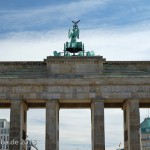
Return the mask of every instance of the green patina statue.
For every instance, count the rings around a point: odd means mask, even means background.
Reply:
[[[73,26],[72,30],[69,29],[68,36],[69,39],[71,39],[70,42],[66,42],[64,45],[64,52],[59,52],[55,51],[53,52],[54,56],[71,56],[71,54],[73,54],[72,56],[93,56],[95,55],[93,51],[90,52],[90,51],[85,52],[84,49],[84,44],[82,42],[78,42],[79,36],[79,32],[78,23],[81,21],[79,20],[77,21],[71,21],[74,23]],[[77,55],[75,54],[78,53]]]
[[[77,24],[81,21],[80,20],[76,21],[78,22],[72,21],[74,23],[72,31],[69,29],[68,36],[71,40],[70,42],[66,42],[66,44],[64,46],[64,51],[69,51],[67,52],[73,53],[74,56],[76,52],[77,53],[83,51],[84,51],[84,44],[81,43],[83,42],[78,42],[77,39],[79,39],[79,29]]]
[[[73,26],[72,33],[69,28],[68,37],[72,39],[71,40],[70,44],[74,45],[77,41],[76,39],[78,38],[79,40],[79,29],[77,23],[81,20],[76,21],[78,22],[71,21],[75,24]]]

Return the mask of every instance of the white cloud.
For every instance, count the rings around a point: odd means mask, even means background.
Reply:
[[[149,40],[150,32],[148,31],[131,31],[133,32],[127,31],[126,32],[120,31],[98,31],[94,30],[88,33],[89,37],[84,35],[83,40],[83,41],[87,42],[85,45],[86,49],[89,50],[94,50],[96,53],[97,54],[104,56],[107,60],[150,60],[150,55],[147,55],[150,54],[150,50],[149,53],[148,51],[150,48]]]
[[[150,36],[150,31],[146,30],[142,30],[138,31],[135,28],[135,31],[125,30],[121,31],[115,30],[111,30],[109,31],[96,29],[90,30],[82,30],[81,33],[80,40],[84,42],[86,51],[89,51],[94,50],[96,54],[97,55],[101,55],[108,60],[150,60],[150,50],[149,52],[150,46],[149,38]],[[31,60],[36,61],[41,60],[41,61],[48,56],[53,54],[53,51],[57,50],[58,51],[63,51],[63,45],[67,40],[68,42],[67,35],[67,31],[61,30],[57,31],[53,31],[45,33],[44,32],[40,33],[36,32],[24,32],[10,35],[10,37],[6,37],[6,38],[2,40],[1,38],[0,43],[0,53],[1,51],[0,60],[3,61],[13,60],[12,61],[18,60],[22,60],[26,61]]]
[[[1,61],[5,61],[9,60],[14,61],[22,60],[26,61],[30,60],[37,61],[41,60],[41,61],[48,56],[52,54],[54,50],[63,51],[63,45],[67,36],[66,37],[67,33],[65,34],[64,35],[64,31],[59,31],[53,32],[54,31],[45,33],[35,32],[30,32],[12,33],[7,35],[4,39],[0,39],[0,53],[1,51],[0,59]]]
[[[5,120],[10,121],[10,109],[0,109],[0,119],[7,119]]]
[[[140,109],[140,122],[143,122],[144,119],[150,116],[150,109],[148,108],[144,108]]]

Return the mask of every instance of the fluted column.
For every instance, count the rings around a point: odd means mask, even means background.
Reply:
[[[58,100],[48,100],[46,103],[46,145],[45,143],[46,147],[46,150],[59,150],[59,105]]]
[[[126,100],[124,103],[123,110],[124,108],[124,150],[140,150],[140,122],[139,105],[139,101],[134,99],[132,100]]]
[[[91,115],[92,119],[91,118],[92,122],[92,150],[105,150],[105,138],[104,123],[104,101],[102,100],[93,100],[91,106],[91,113],[92,111]]]
[[[9,150],[26,150],[26,146],[24,142],[26,139],[27,123],[27,116],[26,118],[27,114],[27,104],[19,99],[14,99],[16,100],[11,100],[11,104],[10,119],[10,126],[9,141],[10,145],[9,143]]]

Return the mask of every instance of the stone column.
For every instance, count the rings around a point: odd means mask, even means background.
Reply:
[[[140,122],[139,105],[139,101],[137,100],[126,100],[123,106],[124,112],[124,150],[140,150]]]
[[[91,106],[91,110],[92,114],[91,112],[92,122],[92,150],[105,150],[105,138],[104,123],[104,101],[102,100],[93,100]]]
[[[59,105],[58,100],[48,100],[46,103],[46,145],[45,143],[46,147],[46,150],[59,150]]]
[[[14,99],[16,100],[11,100],[11,104],[10,119],[10,126],[9,141],[10,145],[9,143],[9,150],[26,150],[26,146],[23,140],[26,140],[27,123],[26,118],[27,120],[27,104],[19,99]]]

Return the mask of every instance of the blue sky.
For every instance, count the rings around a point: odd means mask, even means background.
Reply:
[[[149,53],[150,45],[149,39],[150,33],[150,1],[146,0],[98,0],[57,1],[39,0],[38,1],[34,0],[31,1],[27,0],[0,0],[0,53],[1,51],[0,60],[4,61],[9,60],[43,60],[47,56],[52,54],[54,50],[61,51],[63,50],[63,43],[68,40],[67,35],[68,29],[72,27],[72,20],[82,20],[79,24],[80,30],[80,38],[85,44],[86,51],[94,50],[97,55],[102,55],[108,60],[149,60],[150,52]]]
[[[69,40],[67,37],[68,29],[72,27],[72,20],[81,20],[79,24],[80,31],[80,40],[84,42],[86,50],[95,50],[96,55],[100,55],[109,60],[150,60],[150,1],[148,0],[78,0],[74,1],[70,0],[12,0],[0,0],[0,61],[41,61],[53,53],[54,50],[62,51],[64,43]],[[90,126],[86,126],[84,133],[77,134],[85,125],[82,118],[87,118],[87,122],[90,121],[90,110],[81,110],[77,111],[73,110],[69,112],[62,109],[61,114],[61,129],[60,136],[61,150],[66,150],[79,148],[80,150],[89,149],[90,139]],[[122,110],[114,110],[113,117],[109,118],[110,114],[112,117],[112,111],[106,110],[106,117],[105,121],[107,125],[106,130],[106,150],[114,150],[119,143],[123,141],[122,126]],[[41,115],[39,119],[32,119],[37,117],[35,110],[29,110],[28,116],[29,124],[29,131],[30,137],[39,139],[39,143],[40,150],[45,150],[42,149],[44,142],[44,119],[45,114],[44,110],[41,110]],[[147,110],[143,112],[142,120],[146,116]],[[116,129],[116,117],[119,118]],[[67,123],[72,119],[72,124]],[[75,118],[79,115],[79,118]]]
[[[127,28],[131,26],[142,26],[146,25],[147,29],[150,21],[150,2],[146,0],[125,0],[127,1],[119,0],[92,0],[94,1],[88,0],[66,1],[52,1],[44,0],[46,1],[38,0],[39,1],[34,0],[30,1],[31,0],[15,0],[13,1],[7,0],[3,1],[0,1],[0,14],[1,18],[0,22],[1,26],[0,32],[2,35],[10,32],[33,31],[38,31],[36,32],[45,31],[49,31],[55,29],[68,29],[70,26],[71,20],[81,19],[82,20],[80,24],[81,28],[85,29],[90,28],[113,29],[118,29]]]

